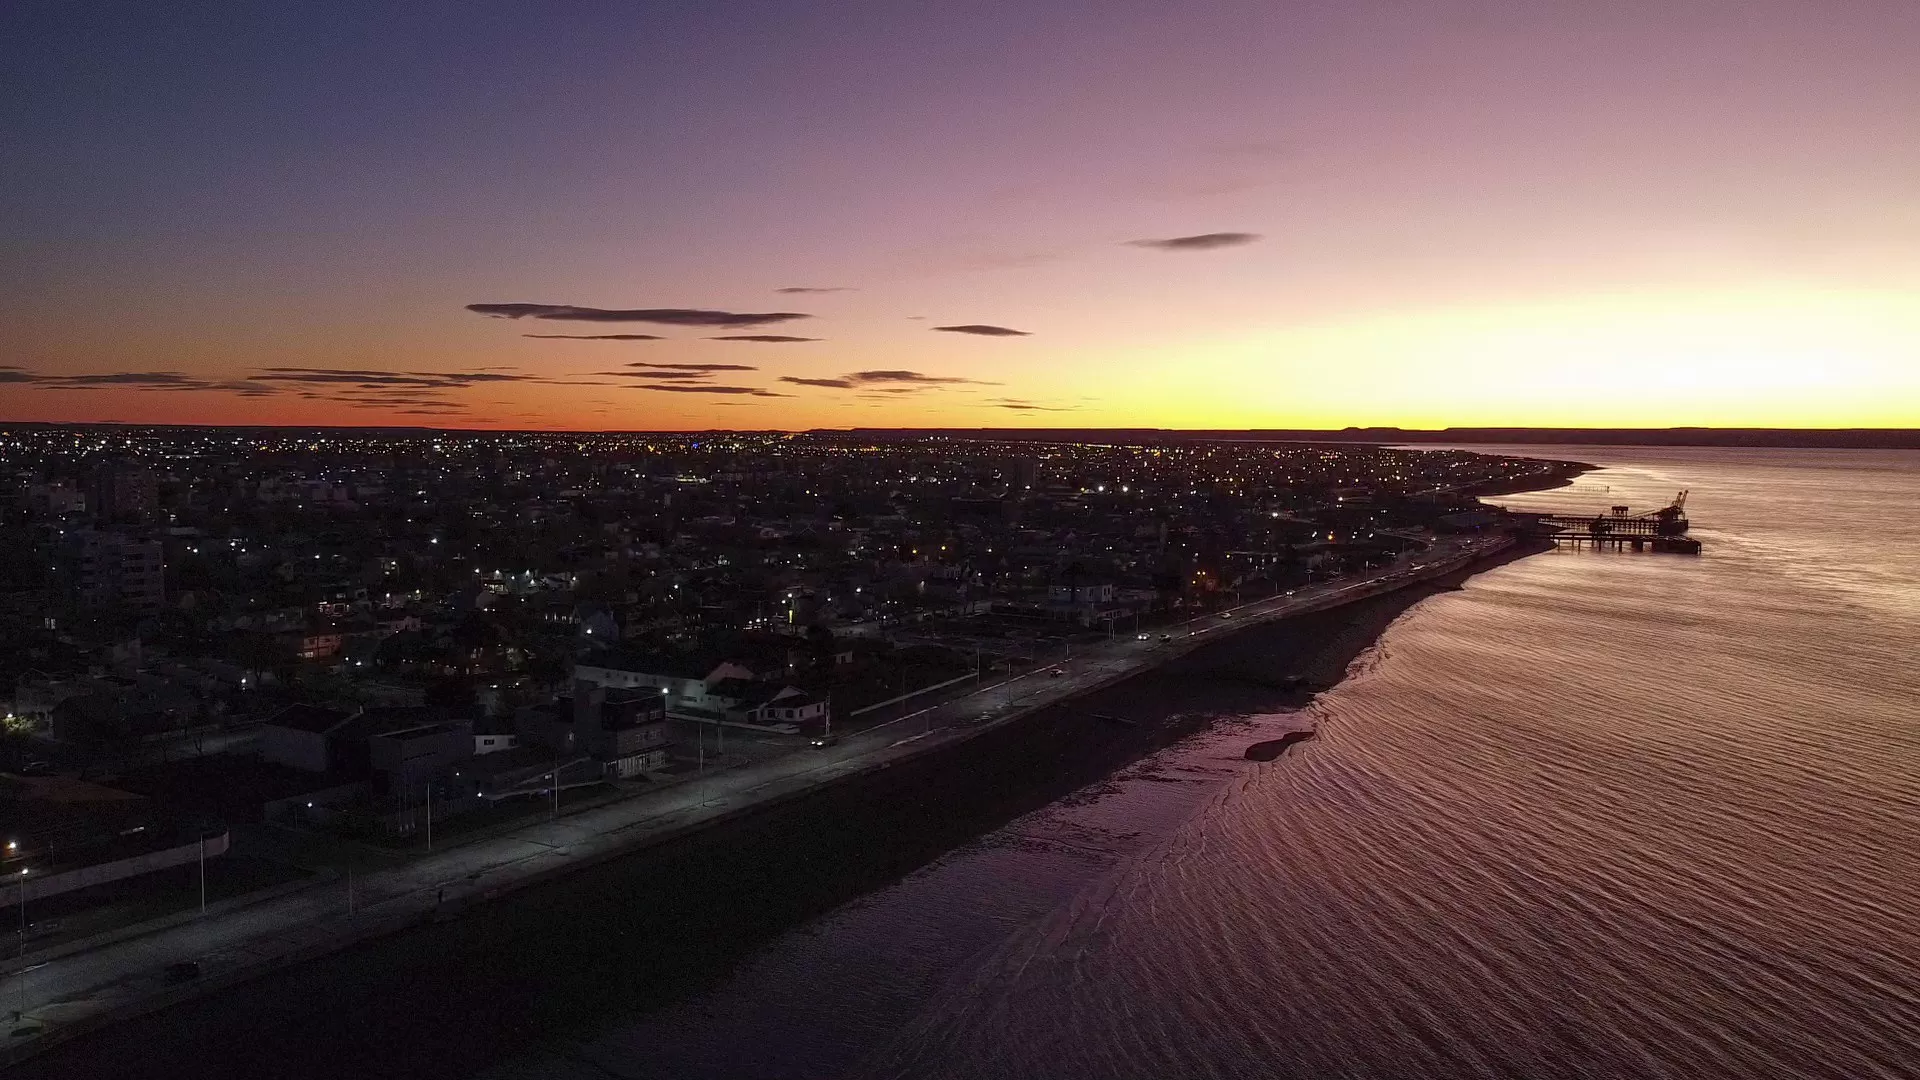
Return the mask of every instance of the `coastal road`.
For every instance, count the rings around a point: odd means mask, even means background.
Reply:
[[[813,789],[838,778],[879,768],[964,738],[1030,711],[1138,673],[1196,647],[1215,634],[1272,618],[1333,606],[1446,572],[1506,545],[1490,540],[1441,541],[1433,549],[1362,579],[1329,582],[1246,604],[1137,638],[1102,643],[1057,666],[985,684],[973,692],[849,735],[834,746],[815,747],[702,774],[627,798],[531,823],[350,879],[341,879],[124,940],[35,962],[34,954],[0,964],[0,1007],[23,1016],[12,1028],[41,1031],[9,1039],[7,1054],[21,1054],[47,1039],[265,970],[434,917],[448,917],[469,903]],[[167,964],[197,961],[202,975],[187,986],[168,986],[163,975]]]

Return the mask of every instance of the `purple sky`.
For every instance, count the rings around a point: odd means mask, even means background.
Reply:
[[[13,298],[0,320],[0,418],[459,424],[584,427],[799,426],[878,423],[1295,426],[1357,423],[1920,424],[1920,138],[1920,3],[1324,2],[1320,3],[705,3],[27,4],[0,16],[0,197],[8,211],[0,278]],[[761,326],[481,317],[473,303],[810,315]],[[449,375],[408,391],[261,375],[275,367]],[[745,366],[652,380],[632,363]],[[1134,244],[1217,233],[1249,234],[1241,243]],[[582,341],[524,335],[624,333],[665,340]],[[1023,336],[934,331],[934,326],[1019,328]],[[184,375],[87,382],[72,375]],[[461,381],[485,367],[511,380]],[[928,379],[852,378],[903,370]]]

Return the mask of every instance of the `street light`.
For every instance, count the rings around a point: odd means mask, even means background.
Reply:
[[[25,904],[25,889],[29,868],[24,867],[20,870],[19,884],[20,933],[18,951],[20,956],[24,956],[24,951],[28,925]]]

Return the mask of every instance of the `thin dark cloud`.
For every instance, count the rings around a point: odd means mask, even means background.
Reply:
[[[258,397],[271,396],[282,393],[284,389],[279,386],[243,381],[228,381],[209,384],[205,389],[235,394],[245,397]]]
[[[594,375],[638,379],[685,380],[707,379],[713,377],[714,372],[695,370],[645,370],[641,371],[609,371],[588,373]]]
[[[1256,242],[1262,238],[1260,234],[1240,232],[1218,232],[1177,237],[1128,241],[1127,245],[1169,252],[1204,251],[1244,245]]]
[[[522,334],[525,338],[606,341],[655,341],[668,339],[660,335],[642,334],[575,335],[565,334]]]
[[[983,336],[1029,336],[1028,332],[991,324],[958,324],[931,328],[937,331]]]
[[[911,370],[870,370],[849,373],[836,377],[809,378],[786,376],[780,377],[780,381],[791,384],[833,389],[854,389],[878,393],[899,394],[941,389],[959,385],[997,385],[999,384],[959,377],[934,376]]]
[[[668,392],[755,396],[760,397],[784,397],[789,396],[760,388],[703,384],[698,385],[672,384],[639,384],[632,388],[642,390]]]
[[[48,388],[63,389],[81,389],[122,386],[170,390],[193,390],[210,388],[214,384],[210,381],[178,372],[162,371],[158,372],[123,372],[71,375],[39,375],[35,381]]]
[[[798,295],[809,294],[828,294],[855,291],[852,287],[813,287],[798,286],[794,287],[784,287],[773,290],[779,294]]]
[[[1016,411],[1038,411],[1055,412],[1074,411],[1073,407],[1067,406],[1049,406],[1021,399],[1001,398],[982,403],[998,408]]]
[[[369,387],[397,386],[442,387],[467,384],[461,383],[452,383],[447,380],[391,374],[362,374],[307,372],[296,373],[288,372],[248,376],[251,381],[266,383],[336,384]]]
[[[262,396],[273,391],[269,389],[247,391],[244,385],[199,377],[173,371],[87,373],[70,375],[45,374],[10,365],[0,369],[0,383],[26,385],[41,389],[62,390],[82,390],[120,388],[167,392],[200,391],[248,392],[248,396]]]
[[[459,372],[393,371],[291,367],[269,367],[247,378],[249,382],[349,386],[369,389],[390,388],[458,389],[484,384],[517,383],[561,383],[561,381],[534,376],[488,371]]]
[[[764,343],[789,343],[812,342],[822,340],[817,338],[782,335],[760,334],[752,335],[726,335],[712,337],[708,340],[753,342]]]
[[[933,376],[910,370],[870,370],[847,374],[846,379],[858,384],[893,383],[908,383],[926,385],[970,384],[996,385],[966,378]]]
[[[755,366],[751,365],[716,363],[668,363],[632,362],[625,366],[655,370],[673,370],[714,372],[723,371],[752,371],[759,369]]]
[[[667,325],[702,327],[747,328],[812,317],[806,313],[788,312],[736,312],[720,310],[667,308],[653,309],[613,309],[534,303],[467,304],[467,310],[496,318],[599,322],[643,322]]]

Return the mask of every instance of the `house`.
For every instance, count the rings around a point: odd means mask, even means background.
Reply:
[[[302,660],[320,660],[332,658],[340,652],[347,637],[339,626],[328,623],[320,623],[285,636],[285,642]]]
[[[793,686],[776,681],[729,678],[716,683],[707,696],[719,718],[732,722],[766,725],[803,724],[825,722],[827,703]]]
[[[714,684],[729,679],[752,679],[756,672],[736,661],[711,657],[662,654],[648,655],[618,651],[575,663],[573,680],[609,688],[632,689],[646,688],[662,694],[669,712],[710,708],[709,690]]]
[[[261,727],[258,744],[260,755],[264,760],[315,773],[325,773],[337,767],[342,759],[337,738],[358,714],[307,704],[294,704],[268,717]]]
[[[621,635],[619,621],[606,606],[599,604],[581,604],[576,607],[574,620],[578,627],[580,638],[583,642],[604,648],[610,648],[619,642]]]
[[[1049,605],[1067,607],[1112,603],[1115,598],[1115,585],[1110,583],[1074,585],[1055,585],[1049,587],[1047,601]]]

